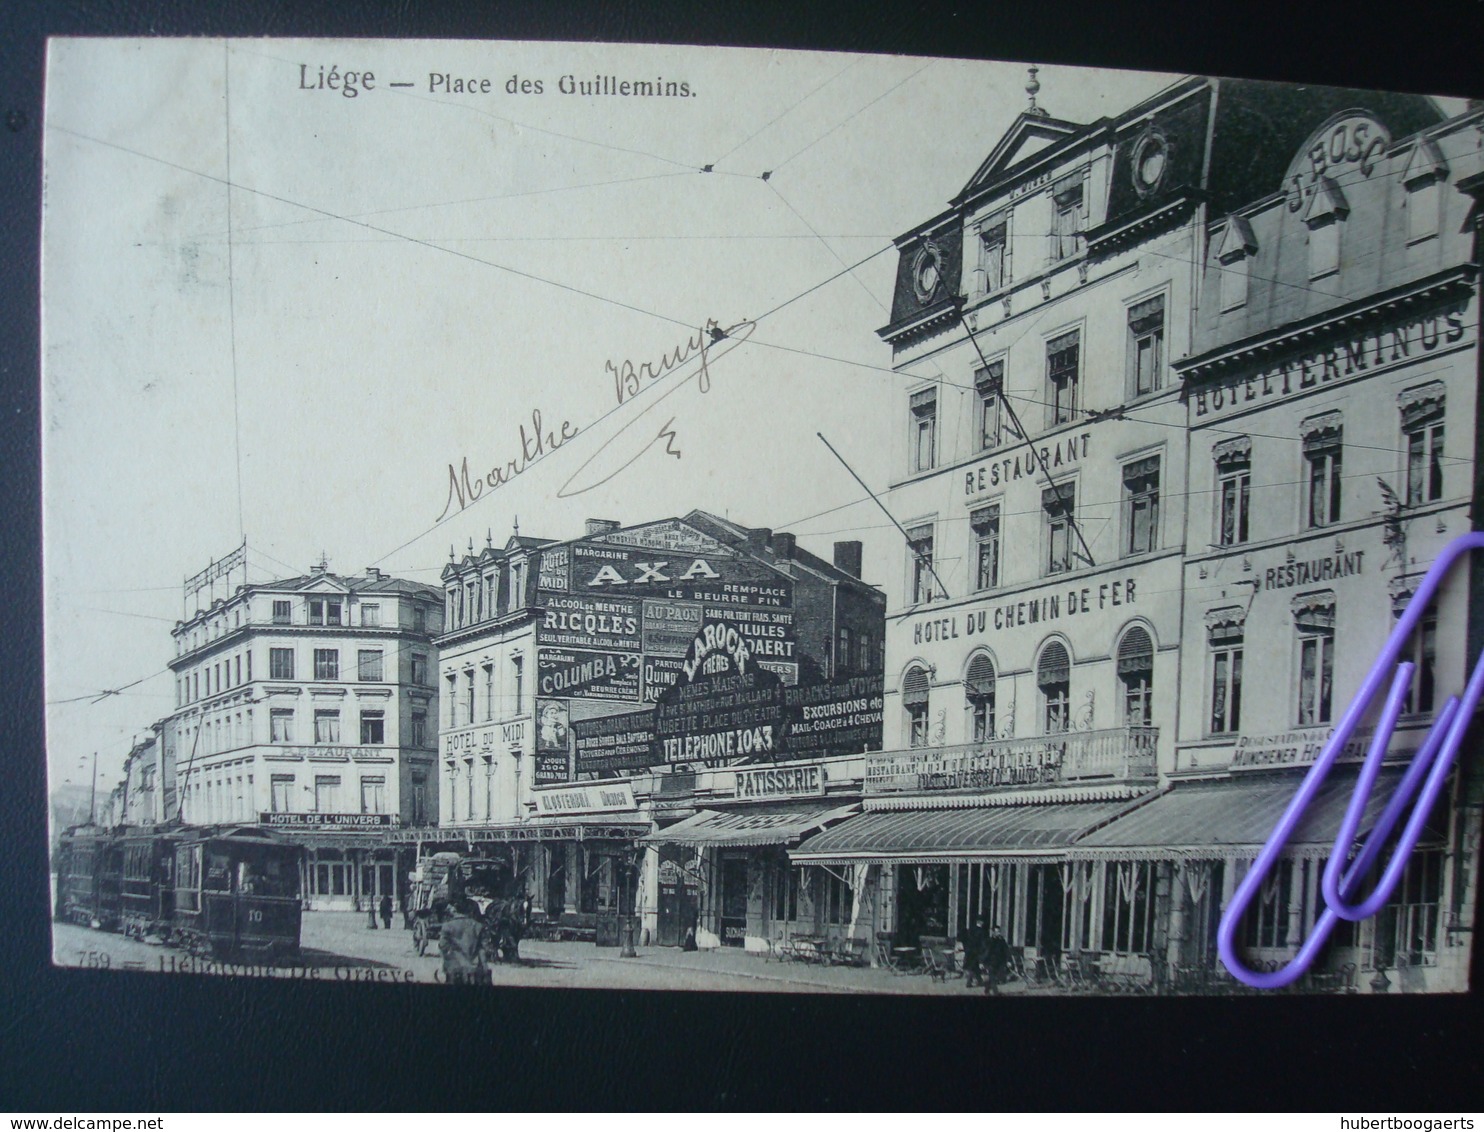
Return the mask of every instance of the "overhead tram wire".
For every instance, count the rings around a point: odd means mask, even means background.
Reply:
[[[1219,486],[1161,493],[1161,499],[1167,501],[1219,494]],[[1321,536],[1336,528],[1342,528],[1361,520],[1342,520],[1336,523],[1297,531],[1284,542],[1302,536]],[[863,531],[891,529],[886,524],[867,524],[851,527],[807,532],[814,537]],[[791,528],[847,507],[860,505],[870,500],[868,495],[814,515],[792,520],[783,526]],[[1253,493],[1273,489],[1308,485],[1308,479],[1256,483],[1252,488]],[[1342,480],[1373,480],[1379,478],[1373,470],[1342,473],[1338,478]],[[1002,518],[1041,514],[1044,508],[1033,507],[1022,510],[1001,512]],[[1120,500],[1110,499],[1088,505],[1093,508],[1116,510],[1121,504]],[[955,518],[937,518],[935,523],[946,526],[971,522],[967,515]],[[1248,547],[1250,543],[1237,543],[1221,549],[1237,550]],[[1368,516],[1373,518],[1384,513],[1372,511]],[[1102,517],[1102,522],[1111,519],[1110,515]]]
[[[925,559],[917,556],[913,548],[913,541],[911,537],[876,495],[865,483],[849,464],[820,432],[816,432],[817,436],[877,505],[902,535],[907,546],[908,552],[913,554],[915,560],[925,565],[933,580],[945,599],[949,596],[947,588],[938,576],[931,557]]]
[[[892,245],[887,245],[849,266],[787,299],[748,321],[754,325],[759,323],[891,249]],[[660,386],[661,382],[655,381],[621,403],[611,407],[583,426],[583,430],[590,430]],[[446,516],[393,549],[373,560],[373,564],[382,562],[423,538],[428,534],[465,513],[466,509]],[[693,361],[688,361],[665,377],[667,381],[685,374],[684,380],[671,385],[638,415],[648,411],[661,399],[684,385],[695,373],[687,372]],[[544,451],[524,466],[529,468],[550,456],[552,451]],[[495,492],[480,495],[480,499],[491,498]],[[476,500],[470,502],[470,508],[476,504]],[[750,343],[754,340],[749,337],[746,342]],[[698,355],[694,360],[698,366]]]
[[[975,387],[940,376],[936,378],[931,374],[918,374],[852,359],[830,355],[751,337],[748,344],[814,358],[895,377],[916,380],[937,380],[940,384],[966,392],[976,392]],[[1095,423],[1100,419],[1118,419],[1189,431],[1189,425],[1131,415],[1117,406],[1107,409],[1073,409],[1085,418],[1087,423]],[[1254,432],[1247,429],[1233,430],[1207,425],[1202,428],[1226,435],[1240,435],[1294,442],[1296,437]],[[1053,407],[1048,403],[1024,393],[1007,392],[1008,396],[1025,403],[1045,407]],[[1347,447],[1363,450],[1394,452],[1392,447],[1347,442]],[[1449,463],[1474,464],[1472,457],[1443,457]],[[1466,328],[1477,329],[1478,323],[1463,323]]]
[[[693,176],[697,170],[677,170],[677,171],[579,184],[461,199],[456,201],[431,202],[372,210],[362,213],[348,214],[349,219],[362,219],[399,213],[471,205],[565,192],[577,191],[670,178]],[[239,230],[245,232],[255,232],[323,222],[323,218],[314,217],[256,225]],[[254,246],[270,244],[275,241],[252,240]],[[307,243],[324,241],[276,241],[283,243]]]
[[[681,320],[673,319],[657,312],[642,310],[603,296],[583,291],[578,288],[573,287],[526,273],[460,252],[455,249],[443,247],[433,242],[422,240],[387,229],[381,229],[373,225],[358,220],[286,198],[248,186],[236,186],[256,195],[295,207],[302,208],[326,218],[344,220],[348,223],[398,239],[440,251],[479,263],[551,285],[560,289],[571,291],[591,298],[655,317],[665,321],[690,328],[690,324]],[[190,174],[221,183],[222,179],[206,173],[139,151],[54,124],[49,124],[49,128],[57,130],[83,140],[135,156],[143,160],[154,162]],[[873,365],[849,359],[845,359],[775,343],[770,343],[754,338],[749,338],[749,343],[846,365],[879,372],[898,377],[915,377],[902,371]],[[854,270],[875,257],[892,249],[895,244],[888,244],[860,260],[845,271],[839,272],[797,294],[751,320],[754,324],[829,284],[842,275]],[[95,702],[169,671],[168,667],[117,689],[104,691],[95,697],[91,695],[56,701],[48,701],[48,703],[71,703],[91,699]],[[379,562],[423,537],[442,524],[442,520],[376,561]],[[805,522],[812,518],[864,502],[873,495],[849,502],[805,518],[795,522]],[[1149,423],[1172,427],[1178,427],[1183,429],[1187,427],[1176,422],[1149,421],[1145,418],[1127,417],[1125,419],[1145,421]],[[1280,280],[1269,280],[1276,283],[1313,291],[1327,297],[1333,297],[1326,292],[1322,292],[1315,288],[1307,288],[1297,284],[1290,284]],[[943,377],[943,384],[971,391],[971,387],[952,382]],[[593,424],[599,423],[617,410],[611,409],[598,418]],[[1091,417],[1099,415],[1104,411],[1078,410]],[[1355,447],[1373,447],[1379,451],[1392,451],[1392,449],[1375,446],[1357,446]],[[1271,438],[1287,441],[1294,441],[1292,437],[1275,436]],[[1019,399],[1044,404],[1044,402],[1037,402],[1032,398],[1023,397]],[[790,156],[789,161],[804,151],[801,150]],[[1176,259],[1180,258],[1170,255],[1163,255],[1164,258]],[[1472,460],[1459,460],[1460,463],[1472,463]],[[911,79],[925,67],[906,78]],[[875,101],[892,92],[888,90]],[[1247,432],[1244,435],[1267,435]],[[817,138],[816,142],[822,140],[827,134]],[[869,104],[861,110],[869,108]],[[1159,255],[1163,253],[1149,253]],[[1179,262],[1185,262],[1182,258]]]
[[[695,329],[691,321],[677,319],[600,294],[476,256],[463,251],[353,218],[246,185],[236,184],[237,189],[271,200],[398,239],[408,243],[489,267],[537,283],[689,329]],[[55,124],[49,124],[46,128],[219,184],[225,184],[223,178],[125,146]]]
[[[787,116],[825,87],[830,85],[862,61],[867,56],[859,55],[844,67],[817,85],[800,98],[712,162],[713,166],[721,163]]]
[[[771,166],[770,173],[775,174],[785,166],[854,120],[865,111],[935,64],[937,60],[931,59],[920,67],[868,102],[846,118],[810,142],[781,161]]]
[[[243,497],[240,409],[235,298],[234,242],[231,158],[230,71],[230,51],[228,41],[224,39],[223,46],[225,174],[227,237],[227,271],[229,318],[230,360],[231,365],[237,512],[239,535],[245,545],[245,531]]]

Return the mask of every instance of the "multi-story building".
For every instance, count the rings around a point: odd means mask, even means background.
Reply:
[[[153,825],[160,819],[159,754],[158,736],[152,734],[135,742],[125,760],[120,788],[119,806],[114,820],[119,824],[131,826]]]
[[[437,812],[435,731],[438,705],[433,638],[442,629],[442,590],[369,570],[360,576],[337,576],[322,564],[304,576],[242,586],[194,613],[174,628],[177,710],[161,725],[166,747],[173,747],[179,818],[188,823],[259,822],[284,831],[309,846],[305,891],[313,907],[349,908],[398,890],[394,851],[370,847],[391,826],[435,823]]]
[[[1168,873],[1171,896],[1170,963],[1189,967],[1210,963],[1216,923],[1302,774],[1313,762],[1430,563],[1451,540],[1476,525],[1480,369],[1477,224],[1484,114],[1478,111],[1416,129],[1359,99],[1318,126],[1267,192],[1209,220],[1192,354],[1176,363],[1189,415],[1190,494],[1174,788],[1141,812],[1087,838],[1087,847],[1132,858],[1129,868]],[[1362,925],[1340,924],[1325,962],[1355,971],[1366,988],[1399,980],[1402,990],[1465,989],[1477,879],[1480,774],[1465,760],[1387,907]],[[1243,943],[1252,962],[1286,963],[1324,910],[1318,878],[1356,778],[1354,766],[1337,770],[1243,923]],[[1422,619],[1407,654],[1417,671],[1387,757],[1405,760],[1418,750],[1446,697],[1459,691],[1480,643],[1467,639],[1480,594],[1461,567]],[[1400,772],[1383,771],[1377,802],[1393,790]],[[1358,761],[1367,746],[1363,729],[1342,760]]]
[[[443,709],[440,731],[442,833],[400,835],[403,840],[519,843],[536,914],[585,930],[634,907],[659,942],[679,943],[685,930],[738,945],[784,932],[786,919],[765,915],[761,873],[785,888],[792,876],[782,849],[860,796],[861,752],[879,746],[884,595],[860,580],[860,543],[838,543],[834,564],[808,553],[787,533],[743,526],[694,510],[684,517],[625,528],[615,521],[589,520],[584,537],[561,542],[519,536],[451,562],[444,572],[446,630],[438,640]]]
[[[903,235],[891,323],[880,331],[906,384],[887,503],[909,533],[888,596],[885,729],[889,749],[868,766],[862,814],[803,844],[794,861],[854,867],[875,926],[907,944],[959,935],[975,912],[988,915],[1031,960],[1087,955],[1143,969],[1161,968],[1170,942],[1172,871],[1130,851],[1082,848],[1117,831],[1183,769],[1231,748],[1233,653],[1206,650],[1212,628],[1194,608],[1224,584],[1223,608],[1247,603],[1242,577],[1287,577],[1284,546],[1309,530],[1336,563],[1360,547],[1333,545],[1347,515],[1357,520],[1375,477],[1342,480],[1333,402],[1343,398],[1334,349],[1316,354],[1308,336],[1329,308],[1395,312],[1393,289],[1421,288],[1432,323],[1411,329],[1413,374],[1457,347],[1436,289],[1458,252],[1440,253],[1439,226],[1460,223],[1467,203],[1439,204],[1441,138],[1477,134],[1420,97],[1188,77],[1116,116],[1083,125],[1053,118],[1033,100],[945,212]],[[1312,440],[1301,439],[1294,404],[1249,373],[1213,396],[1200,379],[1227,366],[1238,342],[1269,358],[1262,328],[1273,316],[1294,324],[1292,393],[1314,392]],[[1420,376],[1361,424],[1375,469],[1395,470],[1399,445],[1439,405]],[[1363,164],[1392,197],[1347,204],[1320,154],[1340,121],[1355,124],[1331,165],[1349,176]],[[1261,674],[1263,711],[1291,704],[1287,656],[1294,629],[1260,639],[1284,642]],[[1242,539],[1278,539],[1280,561],[1242,569],[1241,554],[1208,550],[1240,529]],[[1460,472],[1436,489],[1422,482],[1425,504],[1467,509],[1471,478]],[[1333,661],[1311,649],[1299,662],[1315,713]],[[1471,461],[1473,399],[1457,393],[1469,424],[1448,447]],[[1399,209],[1415,183],[1434,212],[1427,224]],[[1423,159],[1391,140],[1442,129]],[[1232,426],[1231,416],[1267,405],[1274,416],[1261,429]],[[1319,518],[1297,528],[1296,486],[1301,480]],[[1262,496],[1235,471],[1253,461],[1274,490]],[[1423,480],[1442,440],[1419,432]],[[1200,696],[1224,672],[1228,691],[1215,707]],[[1343,292],[1334,290],[1336,257],[1349,265]],[[1215,737],[1204,726],[1221,709],[1229,718]],[[1446,286],[1467,290],[1471,274],[1454,271]],[[1395,273],[1380,250],[1386,240],[1398,247]],[[1464,510],[1442,522],[1466,529]],[[1324,611],[1296,614],[1316,627]]]

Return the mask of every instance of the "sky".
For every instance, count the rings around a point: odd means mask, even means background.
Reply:
[[[590,516],[634,524],[704,508],[748,525],[795,531],[801,545],[827,558],[836,538],[864,541],[866,581],[885,582],[901,537],[814,434],[821,431],[874,491],[883,490],[903,385],[876,330],[886,324],[896,261],[891,239],[942,210],[1027,104],[1023,66],[922,58],[637,45],[196,39],[53,41],[48,66],[43,244],[44,541],[49,770],[53,784],[88,781],[97,751],[100,789],[115,782],[131,741],[173,708],[170,629],[183,612],[182,581],[246,540],[251,581],[303,573],[324,554],[332,571],[356,574],[371,566],[434,585],[450,554],[522,534],[570,539]],[[1056,116],[1084,122],[1115,112],[1173,82],[1173,75],[1043,67],[1039,103]],[[611,370],[675,356],[711,319],[724,328],[756,319],[748,340],[714,352],[702,393],[693,358],[620,404]],[[548,432],[568,421],[576,436],[463,508],[450,500],[449,469],[468,459],[471,479],[520,456],[519,428],[538,410]],[[692,98],[639,98],[561,93],[561,77],[685,81]],[[375,76],[355,97],[318,85],[320,68]]]

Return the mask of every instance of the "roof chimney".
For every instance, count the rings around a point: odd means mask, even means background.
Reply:
[[[585,524],[585,534],[590,537],[605,534],[619,529],[621,525],[620,521],[608,519],[588,518]]]
[[[750,548],[755,551],[759,551],[771,541],[773,532],[768,528],[752,528],[747,530],[747,540]]]
[[[773,536],[772,543],[775,552],[780,556],[786,558],[793,558],[796,547],[796,536],[790,532],[778,532]]]
[[[372,581],[381,580],[383,575],[379,568],[375,567],[368,567],[366,571],[367,578]]]
[[[835,567],[857,578],[861,578],[863,543],[857,539],[846,541],[835,541],[833,549],[833,562]]]

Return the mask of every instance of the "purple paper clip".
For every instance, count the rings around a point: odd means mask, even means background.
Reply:
[[[1462,696],[1450,697],[1349,869],[1344,867],[1414,674],[1411,662],[1396,663],[1432,597],[1458,558],[1471,550],[1484,548],[1484,533],[1470,533],[1452,541],[1428,570],[1343,715],[1236,892],[1217,929],[1218,950],[1224,966],[1240,981],[1263,990],[1287,986],[1307,972],[1339,919],[1360,920],[1374,914],[1389,898],[1443,786],[1484,688],[1484,655],[1474,667]],[[1240,961],[1234,939],[1239,924],[1298,823],[1389,675],[1391,685],[1354,791],[1322,877],[1326,908],[1293,960],[1274,972],[1253,972]],[[1369,898],[1351,905],[1354,886],[1370,871],[1390,833],[1415,795],[1418,800],[1378,885]]]

